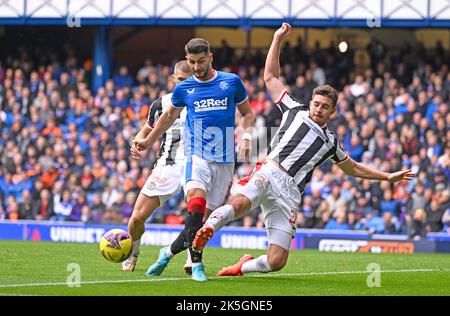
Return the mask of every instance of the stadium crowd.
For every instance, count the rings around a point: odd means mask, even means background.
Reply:
[[[308,102],[315,86],[326,83],[333,85],[341,91],[337,111],[328,127],[337,134],[342,145],[352,158],[385,171],[410,168],[418,175],[415,180],[394,185],[385,182],[377,183],[348,177],[336,166],[326,163],[314,173],[311,184],[306,190],[297,221],[297,228],[307,228],[355,230],[362,229],[377,233],[400,233],[422,237],[428,232],[450,231],[450,75],[449,68],[450,53],[438,42],[433,49],[404,45],[403,49],[388,51],[381,42],[373,40],[367,48],[371,64],[362,73],[354,68],[352,51],[340,55],[332,42],[329,48],[321,48],[319,44],[312,50],[306,51],[300,38],[297,46],[285,45],[281,54],[283,79],[290,87],[290,94],[303,102]],[[133,77],[126,66],[121,66],[115,75],[96,91],[90,89],[90,64],[77,59],[70,49],[62,62],[51,54],[37,62],[24,53],[18,58],[6,58],[0,66],[0,219],[19,220],[23,219],[90,222],[95,223],[127,223],[137,196],[156,160],[159,143],[155,144],[144,160],[131,160],[129,154],[131,140],[145,121],[150,104],[159,96],[172,90],[171,65],[158,65],[148,59]],[[280,125],[281,113],[267,95],[261,74],[265,56],[261,50],[238,57],[224,41],[222,46],[214,50],[215,66],[220,69],[237,73],[244,82],[256,117],[254,137],[262,140],[270,137],[266,129]],[[178,224],[184,221],[185,202],[181,193],[168,201],[150,218],[151,222]],[[230,224],[263,227],[261,212],[257,209],[243,218]],[[239,162],[236,166],[236,179],[251,174],[252,164]],[[264,158],[267,148],[259,148],[258,160]]]

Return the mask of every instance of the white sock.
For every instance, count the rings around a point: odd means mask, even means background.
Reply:
[[[205,223],[204,226],[209,226],[213,227],[214,231],[218,231],[219,230],[224,226],[235,218],[235,214],[234,207],[229,204],[227,204],[213,211]]]
[[[268,262],[268,257],[267,255],[263,255],[257,258],[246,262],[242,265],[241,269],[242,273],[257,272],[262,272],[264,273],[272,271]]]
[[[141,239],[139,239],[132,242],[132,253],[133,255],[138,256],[140,252],[140,249]]]
[[[198,262],[196,263],[192,263],[192,268],[197,267],[195,266],[203,265],[203,263],[202,262]]]
[[[166,254],[171,260],[174,256],[175,255],[171,252],[170,248],[171,250],[171,243],[166,249]]]
[[[190,252],[189,250],[185,252],[187,253],[186,260],[186,264],[191,265],[192,265],[191,254],[190,256]]]

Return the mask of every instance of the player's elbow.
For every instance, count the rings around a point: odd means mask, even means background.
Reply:
[[[267,66],[264,72],[263,79],[266,84],[270,83],[275,77],[274,77],[273,73],[271,73],[268,69],[267,71]]]
[[[358,177],[360,176],[360,171],[359,164],[356,162],[352,160],[343,168],[343,170],[346,174],[351,176]]]
[[[166,111],[163,114],[162,119],[164,115],[164,118],[163,121],[165,121],[167,124],[172,125],[174,121],[175,121],[179,114],[179,113],[174,107],[170,108]]]
[[[170,109],[166,111],[161,118],[164,120],[162,121],[169,121],[173,118],[174,114],[172,109]]]

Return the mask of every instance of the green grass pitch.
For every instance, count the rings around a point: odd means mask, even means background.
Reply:
[[[151,278],[145,276],[146,269],[158,257],[159,247],[142,247],[141,254],[136,271],[132,273],[122,273],[120,264],[109,263],[100,255],[97,244],[90,244],[0,241],[0,295],[144,295],[163,296],[167,295],[184,296],[266,296],[337,295],[450,295],[450,255],[442,254],[415,254],[411,255],[379,254],[321,253],[313,250],[291,251],[287,266],[279,272],[264,274],[248,274],[242,277],[216,277],[215,275],[221,267],[235,263],[244,253],[252,253],[255,257],[265,252],[261,250],[238,250],[214,248],[207,248],[204,255],[204,260],[209,278],[208,282],[194,282],[185,274],[182,268],[185,257],[184,253],[177,256],[171,261],[162,276]],[[370,263],[377,263],[381,268],[379,287],[369,287],[367,280],[375,281],[376,274],[366,271]],[[74,281],[74,271],[71,262],[80,266],[80,287],[69,287],[66,283],[67,279]]]

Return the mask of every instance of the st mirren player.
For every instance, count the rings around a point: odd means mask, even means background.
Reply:
[[[292,239],[295,235],[295,223],[297,214],[305,188],[311,180],[314,169],[328,160],[340,167],[347,175],[372,180],[395,182],[416,177],[409,169],[391,173],[379,171],[356,162],[343,151],[336,136],[329,131],[326,124],[331,115],[336,111],[337,91],[329,85],[323,85],[315,88],[308,107],[292,98],[280,80],[279,59],[281,42],[290,33],[290,24],[284,23],[275,33],[266,60],[264,79],[268,91],[283,114],[281,125],[271,143],[267,158],[246,181],[241,181],[232,187],[229,203],[215,210],[197,233],[192,246],[194,250],[200,252],[216,231],[231,221],[241,217],[256,207],[261,206],[269,243],[267,254],[254,258],[250,255],[244,255],[235,265],[226,267],[219,271],[218,276],[239,276],[252,272],[268,273],[282,269],[286,264]]]

